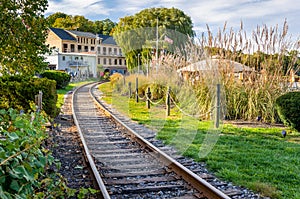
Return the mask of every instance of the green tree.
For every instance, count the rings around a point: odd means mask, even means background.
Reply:
[[[55,23],[56,19],[61,18],[63,19],[67,17],[68,15],[64,13],[60,12],[57,12],[47,17],[47,20],[49,24],[53,25]]]
[[[98,33],[100,34],[109,35],[114,27],[116,26],[116,23],[108,19],[92,21],[87,19],[83,16],[77,15],[74,16],[65,14],[60,12],[57,12],[47,17],[47,21],[49,22],[50,27],[60,28],[68,30],[76,30],[86,32]]]
[[[156,47],[156,27],[158,26],[159,43],[158,44],[158,51],[162,51],[174,52],[176,48],[180,48],[188,41],[188,37],[192,37],[196,34],[192,31],[193,25],[190,17],[180,10],[175,8],[148,8],[150,9],[145,9],[134,15],[121,18],[118,24],[113,30],[113,34],[117,42],[121,47],[126,56],[127,64],[130,70],[137,66],[137,62],[138,54],[142,55],[141,60],[147,60],[145,56],[149,56],[149,51],[153,52]],[[165,42],[165,37],[171,38],[172,42]]]
[[[2,0],[0,4],[0,10],[1,14],[0,17],[1,24],[0,29],[1,34],[0,35],[0,73],[4,75],[12,75],[18,73],[18,74],[31,75],[44,69],[47,65],[44,61],[43,55],[49,50],[45,44],[47,33],[47,24],[43,14],[47,7],[47,0],[42,0],[38,1],[32,0],[13,1],[9,0]]]
[[[100,31],[98,33],[106,35],[110,35],[111,33],[111,32],[116,25],[117,24],[109,19],[106,19],[101,22],[103,22],[103,26],[102,31],[100,28]]]

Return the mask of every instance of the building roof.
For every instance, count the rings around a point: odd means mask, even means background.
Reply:
[[[117,45],[117,44],[112,36],[100,34],[96,35],[96,34],[90,32],[86,32],[71,30],[66,30],[58,28],[50,28],[50,30],[54,32],[59,38],[63,40],[67,40],[76,41],[76,36],[82,37],[93,38],[97,38],[97,36],[102,39],[102,44],[104,44]]]
[[[65,30],[77,36],[84,37],[92,38],[96,38],[96,34],[89,32],[85,32],[73,30]]]
[[[56,34],[59,38],[63,40],[67,40],[76,41],[76,38],[75,38],[70,34],[64,30],[59,28],[50,28],[50,30]]]
[[[102,44],[106,44],[117,45],[117,44],[113,38],[113,37],[108,35],[98,34],[99,37],[102,38]]]
[[[182,72],[184,71],[189,72],[202,71],[215,70],[219,68],[220,67],[225,67],[233,69],[233,72],[238,73],[244,71],[253,71],[253,69],[247,66],[237,62],[225,59],[218,59],[214,58],[212,59],[208,59],[204,60],[194,63],[182,68],[178,69],[177,72]]]

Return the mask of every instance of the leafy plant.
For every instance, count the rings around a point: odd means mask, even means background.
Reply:
[[[78,191],[67,187],[64,178],[56,172],[59,168],[59,161],[55,160],[51,153],[45,146],[45,141],[48,137],[44,125],[46,121],[45,117],[41,113],[33,112],[27,114],[19,113],[16,109],[2,110],[0,112],[0,198],[6,199],[17,198],[52,198],[63,198],[78,195],[78,198],[83,198],[90,194],[95,194],[97,191],[93,189],[87,189],[83,188]]]
[[[45,43],[47,35],[47,31],[48,25],[44,17],[43,12],[46,11],[48,2],[47,0],[34,1],[34,0],[13,1],[9,0],[1,0],[0,9],[1,14],[0,17],[1,24],[0,31],[0,52],[1,50],[0,59],[0,73],[3,75],[10,75],[15,74],[32,75],[43,70],[47,67],[47,63],[43,61],[45,59],[43,55],[49,51]]]
[[[24,110],[25,112],[30,109],[30,102],[35,102],[35,97],[41,90],[43,93],[43,110],[51,117],[56,117],[60,110],[56,106],[57,97],[56,88],[56,83],[54,80],[50,80],[46,78],[34,78],[15,75],[17,76],[8,76],[0,78],[0,97],[1,95],[0,109],[4,109],[13,108],[20,110]]]
[[[42,73],[41,72],[41,76],[49,79],[57,81],[56,82],[56,88],[59,89],[64,88],[69,84],[71,77],[70,75],[65,72],[61,71],[57,71],[49,70],[51,71],[46,71]]]
[[[294,128],[300,132],[300,104],[299,106],[300,100],[300,92],[290,92],[283,95],[282,95],[276,99],[276,108],[278,112],[278,114],[280,118],[283,122],[284,124],[293,128]]]
[[[26,198],[36,193],[36,190],[40,189],[42,184],[46,179],[44,175],[46,170],[55,162],[48,149],[41,146],[47,137],[47,135],[43,126],[46,120],[41,114],[34,112],[27,114],[21,114],[13,109],[5,110],[1,109],[0,112],[0,126],[1,130],[0,151],[0,183],[1,187],[0,194],[0,198]]]

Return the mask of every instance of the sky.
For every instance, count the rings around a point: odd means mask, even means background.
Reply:
[[[268,25],[266,27],[275,27],[277,24],[281,29],[285,20],[286,20],[289,28],[288,32],[292,37],[297,39],[300,35],[300,0],[143,0],[70,0],[49,0],[49,5],[45,14],[47,16],[56,12],[62,12],[71,15],[81,15],[88,19],[93,21],[98,20],[102,20],[108,18],[115,22],[118,22],[120,17],[121,18],[137,13],[146,8],[159,7],[164,7],[169,8],[174,7],[180,9],[187,15],[191,17],[194,26],[194,30],[199,36],[203,32],[207,31],[206,26],[207,24],[213,32],[217,32],[218,29],[223,27],[226,21],[227,27],[238,31],[242,20],[244,29],[250,33],[258,26]]]

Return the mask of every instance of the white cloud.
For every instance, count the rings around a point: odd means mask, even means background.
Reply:
[[[49,0],[49,5],[48,9],[46,13],[51,14],[57,12],[62,12],[71,15],[83,15],[83,16],[94,13],[94,14],[101,15],[108,15],[110,10],[109,9],[104,7],[104,4],[100,1],[95,2],[95,0],[83,0],[85,1],[79,0],[65,0],[58,2],[51,0]]]
[[[116,21],[117,23],[118,18],[133,14],[150,7],[175,7],[183,11],[192,18],[196,31],[204,31],[206,23],[214,28],[220,27],[222,28],[226,20],[228,23],[228,27],[239,27],[242,20],[245,26],[254,29],[258,25],[266,24],[270,26],[273,26],[277,24],[281,25],[285,19],[294,24],[289,24],[294,34],[299,34],[300,21],[298,20],[300,17],[300,1],[296,0],[214,0],[159,0],[151,0],[147,1],[133,0],[129,0],[125,1],[121,0],[83,0],[64,0],[57,2],[50,0],[49,5],[48,13],[61,12],[72,15],[84,15],[85,17],[99,20],[105,17]]]

